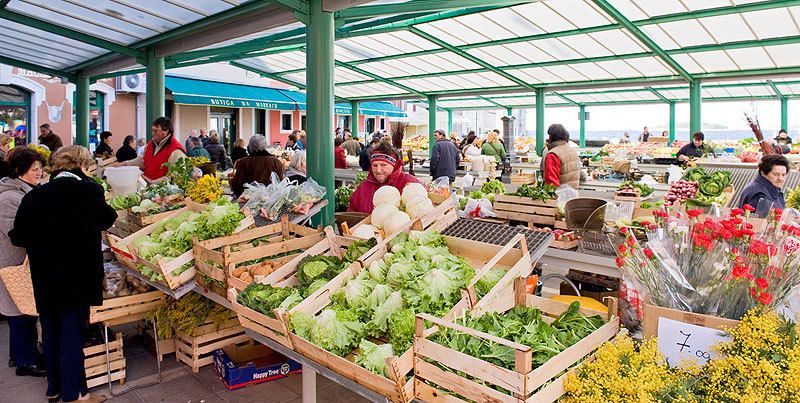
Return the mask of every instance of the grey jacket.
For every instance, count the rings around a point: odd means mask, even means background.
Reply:
[[[24,248],[13,246],[9,238],[8,233],[13,227],[16,214],[18,208],[24,195],[32,189],[28,184],[19,179],[6,178],[0,179],[0,270],[6,267],[19,265],[25,260],[26,252]],[[0,313],[6,316],[17,316],[21,314],[11,299],[5,286],[0,282]]]
[[[433,180],[443,176],[449,178],[451,182],[455,180],[456,172],[461,158],[461,154],[453,143],[447,139],[436,141],[432,150],[430,164],[430,172]]]

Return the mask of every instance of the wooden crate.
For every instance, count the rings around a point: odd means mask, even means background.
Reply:
[[[295,351],[371,390],[386,396],[388,400],[395,402],[409,402],[414,399],[413,348],[394,357],[386,358],[388,378],[383,377],[355,364],[350,357],[340,357],[317,346],[293,333],[288,334]],[[468,286],[470,291],[462,290],[462,298],[448,313],[445,318],[452,319],[469,309],[476,297],[473,287],[479,278],[493,267],[506,267],[512,273],[532,268],[523,235],[519,235],[506,246],[493,245],[445,236],[449,249],[454,255],[465,257],[473,267],[479,267],[474,278]],[[328,283],[319,291],[294,308],[294,312],[279,312],[279,316],[287,328],[292,313],[301,312],[315,316],[331,303],[330,295],[343,287],[347,279],[356,276],[359,270],[358,266],[350,266],[350,273],[344,273]],[[362,267],[368,267],[374,261],[381,259],[389,250],[387,241],[378,245],[379,249],[364,261]],[[521,243],[522,249],[513,249],[517,241]]]
[[[236,315],[232,314],[228,320],[219,325],[209,321],[200,326],[190,335],[180,332],[176,332],[175,343],[175,352],[177,360],[186,364],[191,367],[193,372],[197,373],[201,367],[213,363],[213,352],[218,349],[234,345],[252,343],[252,339],[246,335],[245,328],[241,326]]]
[[[87,388],[92,388],[109,382],[109,376],[106,355],[106,350],[105,343],[85,348],[83,350],[85,358],[84,364],[86,376]],[[126,361],[123,351],[123,342],[121,333],[117,333],[114,340],[110,340],[108,344],[110,368],[110,381],[119,381],[120,384],[124,384],[126,375]]]
[[[125,238],[121,239],[112,235],[108,235],[109,244],[116,257],[126,260],[125,265],[130,264],[130,268],[138,271],[139,264],[164,275],[163,283],[168,287],[173,290],[194,280],[196,272],[194,265],[179,275],[171,274],[185,264],[194,262],[194,254],[191,249],[168,262],[161,259],[155,265],[137,254],[133,244],[135,240],[148,235],[156,229],[158,223],[154,223],[143,228]],[[179,215],[186,211],[198,212],[205,209],[206,205],[192,202],[187,199],[187,206],[171,212],[165,219]],[[245,217],[233,233],[238,233],[254,225],[254,219],[248,210],[244,210]]]
[[[555,199],[545,201],[532,199],[532,198],[509,195],[496,195],[493,207],[494,213],[500,218],[518,221],[527,222],[530,226],[537,225],[543,225],[554,226],[556,222],[557,209]]]
[[[436,207],[430,212],[422,217],[418,218],[422,229],[427,229],[435,223],[444,220],[451,220],[458,217],[455,206],[449,197]],[[351,236],[353,232],[361,225],[371,225],[371,215],[370,215],[356,225],[349,229],[344,229],[343,234],[347,236]],[[386,239],[387,236],[382,229],[380,233],[375,235],[380,239]],[[418,220],[414,220],[411,222],[415,222]]]
[[[145,337],[146,348],[149,353],[156,357],[159,361],[163,361],[163,357],[168,354],[174,353],[176,348],[175,345],[175,337],[167,339],[162,339],[156,340],[156,336],[152,335],[152,328],[146,329],[144,333]],[[158,343],[158,354],[156,354],[155,343]]]
[[[169,217],[174,210],[172,210],[154,214],[147,214],[135,213],[128,209],[127,212],[127,221],[132,224],[140,227],[144,227],[158,222]],[[182,201],[174,202],[174,205],[179,206],[185,206],[186,202]]]
[[[442,319],[423,314],[418,314],[414,347],[414,369],[416,398],[423,401],[437,402],[446,401],[463,401],[457,395],[467,400],[481,402],[555,402],[565,393],[563,383],[566,377],[566,371],[591,355],[595,349],[619,333],[619,319],[613,316],[614,308],[601,312],[582,308],[581,313],[588,315],[602,314],[607,323],[586,337],[563,351],[536,369],[532,369],[532,348],[457,324],[446,318]],[[515,351],[515,370],[509,370],[480,359],[451,349],[428,339],[440,328],[453,329],[483,340],[507,346]],[[536,307],[543,312],[545,321],[551,322],[570,305],[525,294],[525,278],[520,277],[513,280],[515,292],[503,294],[492,300],[482,299],[474,309],[474,313],[489,312],[505,312],[516,306]],[[424,321],[429,321],[438,327],[430,331],[424,331]],[[496,385],[509,392],[503,392],[489,386]],[[434,360],[438,365],[429,362]]]
[[[281,266],[303,251],[320,242],[323,238],[321,229],[312,229],[288,222],[288,218],[285,214],[280,222],[262,227],[250,229],[228,236],[202,241],[194,240],[193,247],[197,276],[196,280],[199,285],[226,298],[228,288],[233,287],[240,291],[250,283],[238,278],[232,274],[241,264],[258,258],[289,254],[289,256],[283,256],[247,266],[248,269],[263,268],[263,277]],[[261,238],[268,238],[268,243],[253,247],[251,241]]]
[[[510,183],[519,185],[524,184],[533,184],[537,182],[537,178],[535,173],[516,173],[510,175]]]
[[[325,237],[320,242],[291,259],[290,261],[259,281],[261,283],[281,287],[291,287],[299,284],[296,273],[300,261],[307,256],[335,256],[342,258],[347,248],[355,239],[335,235],[331,226],[324,229]],[[282,321],[279,316],[284,312],[276,309],[273,318],[251,309],[238,303],[237,298],[239,290],[232,287],[228,291],[228,299],[232,303],[242,325],[289,348],[293,348],[288,336],[288,322]],[[348,273],[358,272],[362,267],[362,261],[378,250],[380,244],[367,252],[336,277],[332,281]],[[319,298],[321,294],[325,293],[325,297],[329,298],[325,287],[308,296],[307,300]],[[302,303],[288,311],[294,313]]]
[[[685,323],[722,330],[725,328],[732,328],[738,325],[739,321],[735,320],[688,312],[646,304],[643,307],[642,328],[643,338],[655,337],[658,333],[658,322],[661,317]]]
[[[94,323],[103,322],[108,326],[112,326],[124,323],[128,323],[144,319],[147,313],[165,304],[167,295],[160,291],[153,291],[140,294],[120,297],[104,300],[102,306],[94,306],[90,307],[89,323]]]

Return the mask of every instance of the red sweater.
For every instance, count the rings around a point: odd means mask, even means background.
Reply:
[[[561,162],[557,155],[552,153],[548,153],[545,157],[544,182],[548,184],[552,184],[557,187],[561,186],[560,185],[560,178]]]
[[[348,167],[347,164],[345,150],[340,146],[338,146],[334,148],[335,154],[335,168],[339,169],[340,168],[346,169]]]

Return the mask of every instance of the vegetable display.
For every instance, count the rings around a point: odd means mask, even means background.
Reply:
[[[628,180],[621,183],[618,187],[617,194],[625,196],[633,196],[648,197],[653,193],[654,189],[648,185],[643,183]]]
[[[493,180],[488,181],[481,186],[481,192],[485,194],[506,194],[506,189],[502,182],[496,179],[491,179]]]
[[[245,202],[244,207],[270,221],[278,220],[281,216],[290,213],[307,214],[310,208],[324,197],[326,193],[326,189],[310,178],[302,184],[291,183],[287,178],[280,180],[273,172],[271,184],[265,186],[260,183],[247,184],[244,191],[239,200]]]
[[[106,265],[104,268],[103,291],[103,299],[109,299],[138,294],[150,291],[151,287],[131,274],[127,274],[126,270],[121,267],[113,265]]]
[[[137,193],[132,193],[127,195],[121,196],[116,196],[108,200],[108,204],[116,211],[125,210],[132,207],[139,206],[142,201],[142,197]]]
[[[534,369],[540,366],[559,353],[587,336],[604,324],[602,318],[598,315],[587,317],[579,313],[580,304],[576,301],[552,323],[548,324],[540,310],[529,307],[516,307],[504,313],[488,313],[475,318],[468,313],[463,317],[456,319],[456,323],[476,330],[531,347],[533,351],[532,359]],[[515,369],[515,349],[465,334],[448,328],[440,330],[432,336],[432,340],[455,350],[511,370]]]
[[[709,174],[704,168],[700,167],[689,168],[684,174],[683,180],[672,184],[678,186],[680,191],[676,193],[677,197],[670,196],[673,192],[671,187],[666,199],[670,204],[676,201],[686,201],[689,206],[696,207],[707,207],[713,204],[723,205],[727,203],[728,199],[724,191],[727,187],[731,185],[730,171],[718,171]]]
[[[556,189],[555,185],[542,183],[535,186],[530,186],[527,184],[520,185],[513,194],[513,195],[521,197],[529,197],[535,200],[540,200],[545,201],[557,198]]]
[[[293,287],[279,287],[258,283],[250,283],[237,297],[237,302],[252,309],[270,317],[274,318],[274,309],[280,308],[290,309],[312,294],[332,279],[353,262],[377,244],[377,240],[373,238],[365,241],[354,241],[347,249],[342,260],[335,256],[306,256],[299,263],[295,274],[300,284]]]
[[[366,178],[366,174],[360,172],[356,174],[355,181],[351,184],[345,184],[336,188],[334,192],[335,208],[335,212],[344,212],[348,210],[350,199],[352,195],[361,182]]]
[[[195,292],[191,292],[178,300],[169,298],[166,304],[147,314],[148,321],[156,318],[158,338],[162,340],[169,339],[179,332],[191,335],[197,327],[210,320],[219,325],[229,318],[231,311]]]
[[[133,246],[141,257],[155,264],[161,259],[169,261],[192,249],[192,237],[197,236],[201,241],[231,234],[245,217],[239,210],[239,206],[225,199],[219,199],[201,212],[186,211],[157,223],[155,229],[148,235],[134,240]],[[163,280],[163,275],[159,273],[152,273],[151,280],[156,281]],[[176,276],[191,267],[190,263],[172,273]]]
[[[800,186],[796,187],[796,188],[789,190],[786,199],[786,208],[800,209]]]
[[[222,181],[215,175],[205,175],[195,182],[190,182],[186,189],[186,196],[192,200],[199,203],[208,203],[219,199],[224,194],[223,190]]]
[[[356,363],[374,372],[385,375],[385,364],[372,355],[382,356],[390,352],[388,347],[375,347],[361,342],[367,337],[389,341],[394,353],[406,351],[413,344],[415,314],[421,312],[443,316],[461,299],[461,291],[474,276],[475,271],[464,259],[451,254],[443,237],[437,232],[429,230],[400,234],[389,243],[390,250],[382,259],[375,261],[367,268],[362,269],[355,278],[350,279],[342,288],[331,295],[332,304],[315,316],[300,312],[291,315],[291,327],[295,333],[324,349],[341,356],[347,355],[357,347],[361,348]]]
[[[423,185],[416,183],[409,183],[404,188],[401,197],[401,192],[392,186],[382,186],[375,193],[373,197],[374,208],[370,218],[371,224],[377,230],[383,229],[386,236],[402,229],[404,225],[431,212],[434,208],[433,203],[429,198],[427,189]]]

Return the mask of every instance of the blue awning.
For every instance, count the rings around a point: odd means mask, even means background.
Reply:
[[[399,118],[406,118],[407,116],[403,110],[388,102],[363,102],[358,105],[359,115],[392,117]],[[340,114],[348,115],[352,114],[351,105],[347,103],[335,104],[335,113]]]
[[[298,104],[283,92],[273,88],[210,81],[173,76],[165,76],[165,86],[173,93],[173,100],[177,104],[209,105],[214,106],[240,108],[256,108],[278,110],[295,110]]]

